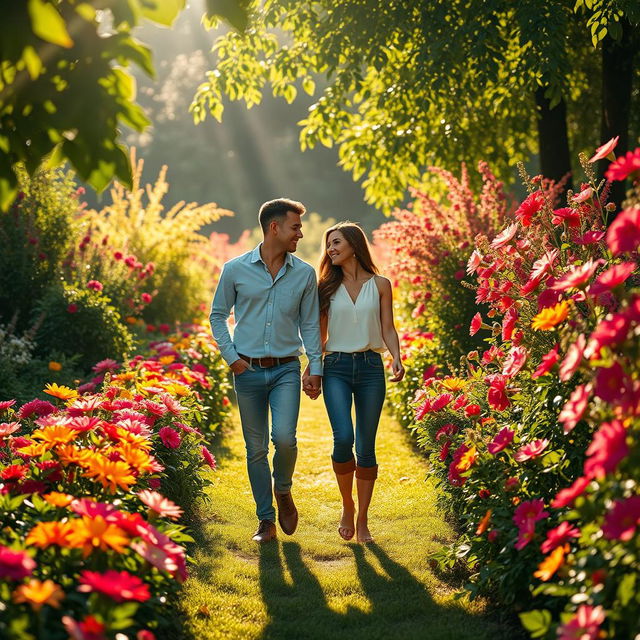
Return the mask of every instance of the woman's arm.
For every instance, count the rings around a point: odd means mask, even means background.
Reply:
[[[404,377],[405,371],[401,360],[399,340],[395,326],[393,316],[393,308],[392,287],[390,282],[387,278],[380,276],[376,276],[376,283],[380,296],[380,313],[382,336],[386,346],[393,358],[392,367],[393,375],[390,379],[391,382],[398,382]]]

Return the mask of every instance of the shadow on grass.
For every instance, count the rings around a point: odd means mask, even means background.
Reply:
[[[321,584],[303,559],[299,543],[284,542],[281,547],[277,544],[263,545],[260,549],[259,567],[262,595],[270,621],[262,633],[263,640],[328,640],[365,640],[381,640],[390,638],[444,640],[455,640],[473,637],[477,640],[497,635],[505,639],[510,637],[499,633],[497,627],[455,605],[443,606],[434,602],[427,589],[407,568],[392,560],[382,548],[374,544],[363,547],[355,544],[349,545],[354,555],[359,583],[345,589],[344,598],[353,593],[356,606],[348,605],[345,612],[337,612],[330,607]]]

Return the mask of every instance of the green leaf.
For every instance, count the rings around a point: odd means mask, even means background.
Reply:
[[[627,606],[634,596],[635,594],[636,573],[627,573],[621,580],[617,590],[617,596],[619,599],[622,606]]]
[[[207,10],[206,15],[208,19],[218,16],[227,22],[239,32],[244,32],[248,24],[248,15],[245,3],[240,0],[206,0],[206,4]]]
[[[65,22],[60,14],[53,5],[45,0],[28,0],[28,9],[34,34],[43,40],[67,48],[73,47],[73,41],[68,34]]]
[[[539,638],[544,636],[548,632],[552,618],[550,612],[546,610],[533,610],[519,614],[520,620],[522,624],[530,633],[532,638]]]
[[[185,4],[185,0],[145,0],[141,3],[141,12],[144,17],[157,23],[170,27],[178,15],[184,8]]]

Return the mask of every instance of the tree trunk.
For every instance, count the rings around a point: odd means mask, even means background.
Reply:
[[[616,136],[620,137],[615,152],[616,156],[621,156],[628,151],[629,139],[629,127],[632,87],[635,57],[638,51],[639,41],[629,21],[624,19],[621,38],[617,41],[607,35],[603,41],[602,54],[602,101],[601,144]],[[625,196],[625,182],[617,181],[612,184],[610,200],[616,204],[617,210],[620,208]],[[599,174],[603,176],[609,161],[605,160],[599,162]]]
[[[565,186],[565,190],[572,188],[570,154],[567,127],[567,119],[566,104],[563,99],[551,109],[550,101],[545,95],[546,88],[541,87],[536,90],[535,97],[538,110],[538,134],[540,165],[541,172],[544,177],[559,181],[569,173],[569,178]]]

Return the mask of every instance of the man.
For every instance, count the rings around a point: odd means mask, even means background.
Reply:
[[[273,479],[280,526],[286,534],[292,534],[297,527],[298,514],[291,495],[292,478],[297,455],[296,430],[300,399],[300,355],[303,345],[309,360],[309,377],[305,379],[305,390],[314,395],[320,392],[322,370],[318,296],[314,268],[293,255],[303,234],[301,218],[306,209],[301,203],[287,199],[278,199],[264,203],[258,213],[264,239],[254,250],[227,262],[223,268],[213,301],[210,318],[212,331],[224,359],[232,370],[246,448],[248,473],[259,522],[253,541],[268,542],[276,537],[275,515],[270,470],[268,461],[269,435],[268,412],[270,407],[272,421],[271,436],[275,449],[273,464]],[[230,337],[227,323],[232,307],[235,315],[234,337]]]

